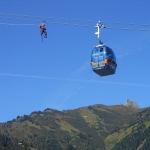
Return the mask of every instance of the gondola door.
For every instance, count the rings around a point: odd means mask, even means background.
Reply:
[[[94,59],[95,67],[93,68],[101,68],[101,63],[102,63],[104,59],[103,60],[104,55],[103,57],[103,51],[102,53],[100,48],[96,48],[95,51],[94,55]]]
[[[99,57],[98,55],[99,63],[99,68],[103,68],[105,64],[104,63],[104,52],[102,47],[100,47],[99,50]]]

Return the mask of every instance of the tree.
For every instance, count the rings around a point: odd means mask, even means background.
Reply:
[[[67,148],[67,150],[76,150],[73,146],[69,144]]]
[[[24,143],[24,150],[30,150],[30,148],[29,148],[27,143]]]

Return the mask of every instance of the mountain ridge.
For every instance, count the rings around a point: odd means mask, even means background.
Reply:
[[[0,128],[1,134],[6,136],[16,143],[22,142],[23,143],[27,143],[31,147],[40,150],[46,149],[48,150],[49,148],[57,150],[58,149],[66,150],[70,149],[97,150],[109,150],[114,148],[118,146],[117,143],[122,141],[126,137],[131,134],[132,126],[136,125],[139,118],[146,126],[145,133],[150,124],[150,119],[148,118],[149,110],[148,108],[144,109],[145,108],[133,108],[122,105],[107,106],[100,104],[95,104],[95,105],[83,107],[72,110],[68,110],[60,111],[48,108],[43,111],[34,111],[29,115],[25,115],[21,117],[18,116],[15,120],[9,121],[5,123],[0,124]]]

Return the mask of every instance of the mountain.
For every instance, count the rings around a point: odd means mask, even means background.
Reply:
[[[149,140],[150,122],[150,108],[141,109],[137,109],[129,107],[123,105],[107,106],[98,104],[92,106],[84,107],[72,110],[68,110],[60,111],[48,108],[43,111],[44,112],[38,111],[33,112],[29,115],[19,116],[15,119],[6,123],[0,124],[1,135],[5,136],[11,139],[11,143],[12,142],[16,144],[20,143],[27,144],[31,148],[42,150],[91,150],[123,150],[123,148],[127,150],[134,149],[143,150],[148,147]],[[135,145],[131,143],[134,141]],[[21,149],[24,146],[20,146]]]

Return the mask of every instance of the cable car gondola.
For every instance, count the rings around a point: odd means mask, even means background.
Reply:
[[[97,34],[98,34],[98,39],[100,44],[97,46],[95,46],[92,52],[91,57],[91,61],[90,63],[94,72],[101,76],[105,76],[114,74],[116,71],[117,66],[115,54],[114,54],[113,50],[101,42],[100,37],[100,28],[104,28],[104,26],[99,22],[96,27],[98,27],[98,32],[94,33]]]

